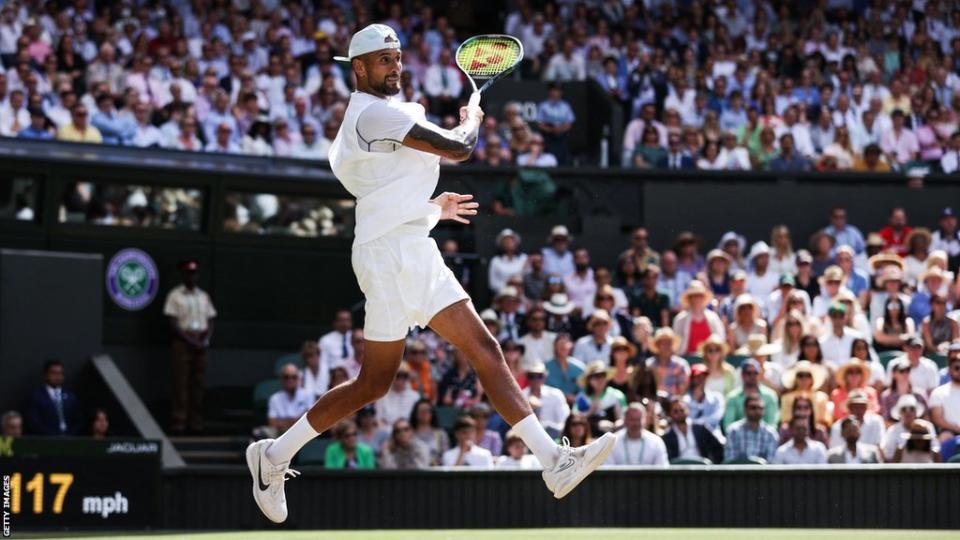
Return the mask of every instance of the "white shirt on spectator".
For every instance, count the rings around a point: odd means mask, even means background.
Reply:
[[[861,434],[859,442],[865,444],[880,446],[884,438],[885,424],[882,416],[870,412],[866,412],[861,423]],[[830,447],[834,447],[846,444],[842,436],[842,419],[834,422],[830,431]]]
[[[741,147],[736,147],[731,150],[725,148],[721,149],[718,160],[723,163],[723,169],[728,170],[751,170],[752,166],[750,161],[748,149]]]
[[[580,360],[585,364],[598,360],[601,360],[607,363],[609,362],[611,345],[613,340],[610,336],[606,336],[602,344],[598,344],[592,335],[588,334],[578,339],[574,347],[573,356]]]
[[[347,359],[354,355],[354,350],[351,343],[352,331],[341,333],[334,330],[322,336],[318,341],[321,357],[321,365],[325,365],[330,369],[337,367]]]
[[[592,268],[588,268],[585,275],[581,276],[575,272],[564,277],[564,283],[566,292],[570,300],[582,310],[586,310],[588,301],[591,301],[596,293],[597,287]]]
[[[945,421],[954,424],[960,424],[960,384],[951,381],[934,389],[930,394],[928,404],[931,409],[935,407],[942,408],[943,417]]]
[[[271,395],[268,404],[268,419],[286,419],[299,418],[308,411],[314,402],[313,396],[308,392],[302,388],[297,388],[292,395],[283,390],[278,391]]]
[[[540,422],[545,428],[552,428],[558,433],[562,432],[566,421],[570,413],[570,408],[562,391],[556,388],[544,384],[541,388],[541,394],[539,397],[541,405],[537,415]],[[529,399],[532,393],[529,386],[523,390],[524,396]]]
[[[566,57],[561,51],[553,55],[549,61],[543,77],[545,81],[558,81],[562,82],[577,81],[581,81],[586,79],[586,67],[584,59],[581,54],[573,53],[570,57]]]
[[[291,157],[303,159],[308,159],[327,160],[331,143],[328,139],[319,136],[311,146],[304,141],[300,141],[294,144],[291,153]]]
[[[754,271],[750,271],[747,276],[746,287],[746,291],[754,297],[758,303],[763,303],[771,292],[778,286],[780,276],[768,268],[763,275],[759,275]]]
[[[306,365],[301,371],[301,387],[316,399],[323,395],[329,388],[330,379],[329,370],[329,366],[325,365],[321,358],[316,374]]]
[[[782,465],[827,464],[827,454],[826,447],[820,442],[808,438],[806,441],[806,448],[801,452],[795,447],[795,443],[793,439],[778,447],[771,464]]]
[[[897,422],[889,427],[886,431],[883,437],[881,449],[885,460],[892,460],[896,452],[898,446],[901,440],[901,435],[909,430],[903,426],[902,422]],[[922,419],[918,419],[914,421],[923,425],[927,428],[928,433],[933,437],[931,441],[931,451],[939,451],[940,447],[933,424]]]
[[[415,404],[420,398],[420,394],[409,387],[405,386],[402,392],[397,392],[392,389],[382,398],[376,402],[375,407],[377,417],[383,426],[387,426],[391,427],[396,420],[409,418],[411,412]]]
[[[509,258],[504,255],[497,255],[491,258],[488,268],[488,284],[491,291],[498,292],[506,286],[508,281],[512,277],[522,275],[527,259],[527,255],[523,253],[519,253]]]
[[[837,367],[844,365],[850,361],[852,346],[854,340],[863,337],[860,333],[848,327],[844,327],[842,336],[838,337],[831,328],[822,336],[819,339],[820,346],[823,354],[823,360]]]
[[[556,333],[544,330],[539,338],[534,337],[532,333],[528,333],[519,338],[519,342],[524,345],[524,355],[522,359],[521,365],[525,370],[539,361],[544,363],[554,356],[554,344],[556,337]]]
[[[606,462],[607,465],[641,465],[667,467],[669,463],[667,451],[663,439],[645,429],[639,439],[628,439],[626,429],[622,429],[616,433],[616,440],[614,448]]]
[[[531,153],[526,153],[518,155],[517,159],[517,166],[536,167],[555,167],[559,164],[556,158],[552,153],[541,153],[534,158]]]
[[[925,397],[929,396],[929,393],[940,385],[940,378],[937,364],[929,358],[921,357],[917,366],[912,366],[909,378],[913,391],[919,393]],[[887,366],[887,375],[892,381],[892,366],[895,364],[891,361]]]
[[[460,73],[454,66],[434,64],[427,69],[424,78],[424,90],[427,95],[431,97],[442,97],[455,98],[460,95],[462,88],[462,81]]]
[[[462,466],[488,468],[493,467],[493,457],[490,451],[486,449],[474,444],[464,456]],[[456,464],[461,452],[460,446],[456,446],[442,453],[441,465],[448,467],[456,466]]]
[[[496,457],[495,468],[502,469],[520,469],[531,470],[542,469],[542,466],[535,456],[531,454],[524,454],[519,461],[508,455]]]
[[[944,173],[949,174],[956,172],[960,167],[960,151],[953,150],[946,153],[941,157],[940,164]]]
[[[144,148],[154,146],[162,146],[164,141],[163,135],[159,129],[151,124],[145,124],[143,125],[138,125],[135,134],[131,140],[131,144],[137,147]]]
[[[209,319],[215,318],[217,313],[207,293],[198,287],[194,287],[192,290],[181,284],[170,291],[166,298],[163,311],[166,316],[175,318],[180,329],[184,331],[203,332],[208,329]]]

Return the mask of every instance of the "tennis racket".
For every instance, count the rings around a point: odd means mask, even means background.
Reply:
[[[479,105],[481,93],[496,81],[501,79],[513,71],[523,58],[523,46],[519,40],[509,35],[482,35],[469,38],[460,45],[456,52],[456,60],[458,67],[466,74],[473,90],[467,106],[474,107]],[[486,79],[482,86],[478,88],[475,79]]]

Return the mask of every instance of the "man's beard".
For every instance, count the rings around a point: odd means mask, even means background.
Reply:
[[[388,95],[391,96],[396,95],[400,92],[401,88],[398,82],[395,86],[391,86],[385,78],[377,90],[384,95]]]

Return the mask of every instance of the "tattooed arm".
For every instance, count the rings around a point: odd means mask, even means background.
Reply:
[[[462,122],[459,126],[451,130],[416,123],[409,131],[403,140],[403,145],[418,150],[440,156],[453,161],[463,161],[469,158],[473,151],[477,141],[479,128],[484,114],[479,108],[471,109],[465,107],[461,109]]]

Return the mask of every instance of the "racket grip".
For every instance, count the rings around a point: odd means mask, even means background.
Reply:
[[[470,97],[468,103],[467,107],[478,107],[480,102],[481,95],[480,92],[473,92]]]

